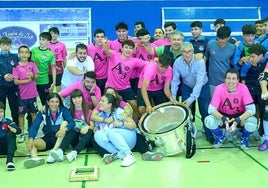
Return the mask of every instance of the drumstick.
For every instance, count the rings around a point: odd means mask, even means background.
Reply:
[[[211,161],[208,160],[199,160],[196,162],[201,163],[206,163]]]

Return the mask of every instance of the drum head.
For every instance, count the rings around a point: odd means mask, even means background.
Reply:
[[[141,126],[142,131],[147,132],[145,133],[160,134],[165,133],[175,129],[179,126],[184,124],[188,118],[189,116],[189,111],[185,106],[179,105],[173,105],[169,103],[170,104],[164,105],[156,106],[154,110],[151,114],[147,114],[144,119],[143,124],[142,128]]]

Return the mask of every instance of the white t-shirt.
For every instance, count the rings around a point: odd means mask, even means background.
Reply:
[[[94,63],[91,57],[87,56],[86,60],[84,62],[80,62],[76,56],[74,59],[70,60],[68,60],[65,68],[64,69],[61,84],[61,88],[65,88],[78,81],[80,81],[82,80],[84,75],[75,75],[68,70],[68,66],[73,66],[77,67],[78,70],[85,72],[90,71],[94,71]]]

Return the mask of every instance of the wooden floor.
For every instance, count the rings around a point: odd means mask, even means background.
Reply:
[[[16,165],[16,170],[10,172],[5,169],[5,159],[2,155],[0,159],[0,171],[1,187],[17,188],[18,187],[26,188],[30,187],[43,188],[51,187],[66,188],[87,188],[104,188],[108,187],[127,188],[208,188],[212,187],[219,188],[249,188],[256,187],[254,188],[266,187],[268,172],[268,151],[264,152],[257,151],[257,147],[260,142],[251,137],[250,142],[252,146],[250,150],[244,151],[240,149],[236,139],[232,142],[225,141],[223,147],[219,149],[212,148],[210,144],[204,140],[204,135],[201,130],[200,125],[200,121],[197,117],[197,127],[199,130],[197,136],[197,150],[195,155],[190,159],[185,159],[185,153],[182,152],[174,156],[162,158],[163,160],[156,162],[142,161],[140,153],[134,153],[137,160],[135,164],[129,167],[120,167],[120,159],[108,165],[103,163],[100,156],[96,154],[89,154],[85,151],[79,155],[77,160],[69,164],[66,160],[52,164],[47,164],[31,169],[24,169],[23,162],[30,156],[26,150],[25,143],[19,144],[14,161]],[[79,166],[98,166],[99,172],[99,181],[73,182],[69,182],[70,173],[73,168]],[[40,156],[46,160],[48,152],[42,152]]]

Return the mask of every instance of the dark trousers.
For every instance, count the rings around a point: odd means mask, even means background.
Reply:
[[[209,129],[204,125],[204,120],[208,115],[208,108],[210,101],[210,89],[208,84],[207,84],[202,87],[202,88],[199,96],[197,100],[198,100],[198,105],[201,117],[201,121],[202,121],[205,133],[206,139],[209,140],[213,138],[213,136]],[[184,84],[183,85],[182,83],[181,88],[182,101],[184,101],[189,97],[193,90],[193,88],[191,88]],[[192,112],[193,103],[190,107]]]
[[[103,96],[105,88],[106,81],[107,83],[107,78],[103,79],[96,79],[96,85],[101,89],[101,93]]]
[[[16,148],[16,135],[10,131],[8,131],[5,136],[4,138],[0,138],[1,142],[0,140],[0,154],[4,154],[5,155],[6,153],[7,157],[7,162],[6,160],[7,164],[9,162],[13,162],[13,158]]]
[[[74,150],[76,150],[78,154],[79,153],[84,149],[85,149],[86,145],[91,141],[91,137],[93,137],[93,132],[90,128],[86,134],[82,134],[74,129],[73,129],[68,133],[66,134],[63,140],[60,148],[64,151],[67,149],[70,144],[74,143],[74,141],[78,141],[76,145],[74,146]]]
[[[41,85],[37,85],[37,89],[39,97],[41,101],[42,106],[44,106],[46,103],[47,97],[49,94],[49,89],[50,85],[48,84],[39,84]]]
[[[0,101],[4,104],[6,105],[6,99],[8,99],[9,106],[11,113],[12,119],[18,126],[18,87],[15,85],[11,87],[0,86]]]

